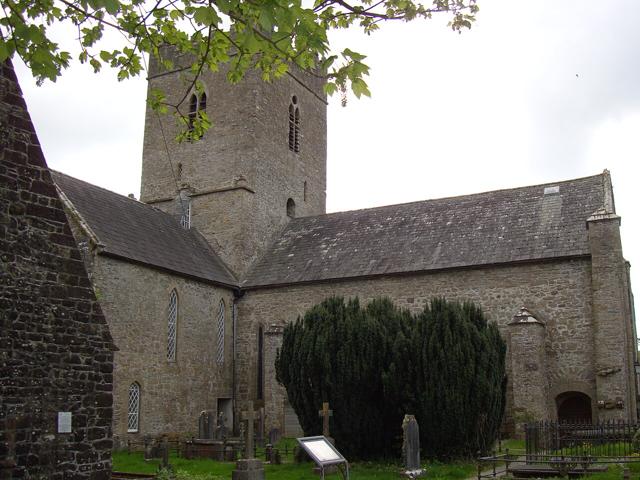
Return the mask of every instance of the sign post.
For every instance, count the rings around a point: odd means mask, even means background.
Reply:
[[[321,478],[324,480],[325,476],[325,467],[333,466],[337,466],[345,480],[349,480],[349,468],[348,461],[338,451],[325,436],[315,436],[309,437],[297,438],[297,441],[307,454],[311,457],[321,470]],[[340,467],[345,467],[343,471]]]

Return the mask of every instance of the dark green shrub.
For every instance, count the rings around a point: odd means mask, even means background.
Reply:
[[[388,299],[374,300],[363,309],[357,299],[346,302],[341,298],[330,298],[311,308],[304,316],[285,328],[282,347],[276,361],[277,379],[285,386],[289,400],[297,414],[306,435],[322,433],[318,411],[323,401],[329,401],[334,413],[331,432],[342,452],[350,458],[377,458],[399,454],[402,417],[407,413],[415,413],[420,424],[423,450],[426,455],[439,456],[468,455],[488,448],[496,438],[504,407],[504,345],[495,326],[488,325],[480,309],[470,304],[451,303],[436,298],[418,317],[399,309]]]

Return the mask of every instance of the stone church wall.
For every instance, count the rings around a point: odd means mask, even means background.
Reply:
[[[239,400],[254,399],[256,391],[257,339],[258,325],[263,324],[266,331],[274,330],[271,325],[283,325],[301,315],[311,306],[330,296],[359,297],[363,303],[380,296],[388,296],[400,306],[417,313],[431,297],[440,296],[453,300],[470,300],[482,306],[490,321],[496,321],[509,347],[511,334],[508,324],[523,306],[546,324],[543,348],[546,352],[547,385],[530,385],[531,393],[538,401],[547,418],[555,418],[555,397],[540,392],[552,391],[558,393],[576,388],[585,391],[596,405],[591,291],[591,260],[586,257],[581,259],[565,260],[507,266],[458,270],[390,277],[385,277],[263,289],[248,291],[239,304],[239,347],[238,370],[249,374],[245,375],[247,383],[240,386]],[[275,381],[272,368],[275,352],[265,350],[265,399],[269,425],[283,425],[284,391]],[[525,384],[524,379],[510,376],[507,418],[512,422],[520,422],[540,412],[532,412],[513,403],[513,384]],[[511,356],[507,357],[507,365],[510,370]],[[520,375],[528,375],[524,369]]]
[[[218,397],[232,398],[232,315],[233,295],[232,291],[102,255],[94,258],[93,281],[118,349],[115,358],[114,393],[114,432],[121,444],[128,440],[140,442],[144,435],[180,434],[198,435],[198,416],[202,410],[216,410]],[[178,296],[177,343],[176,361],[167,360],[167,340],[169,295],[174,288]],[[138,433],[127,433],[128,394],[130,385],[135,381],[140,385],[140,423]],[[217,319],[220,299],[225,301],[225,352],[223,365],[216,363]]]
[[[101,309],[95,297],[49,172],[11,64],[2,63],[0,69],[0,478],[93,479],[111,479],[113,343]],[[58,412],[71,413],[70,434],[58,424]]]

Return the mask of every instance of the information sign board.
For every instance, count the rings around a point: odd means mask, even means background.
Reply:
[[[312,437],[307,437],[297,438],[298,443],[320,468],[322,473],[322,478],[324,478],[324,468],[328,466],[344,464],[345,468],[344,476],[346,480],[348,480],[349,476],[348,462],[331,443],[325,436],[314,436]]]

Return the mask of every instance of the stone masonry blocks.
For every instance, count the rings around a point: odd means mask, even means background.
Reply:
[[[0,475],[0,479],[29,478],[102,480],[111,478],[112,419],[113,343],[100,306],[96,300],[41,150],[11,63],[0,64]],[[58,412],[71,412],[71,433],[58,432]]]

